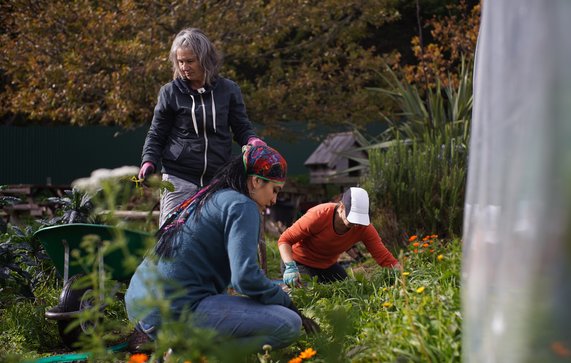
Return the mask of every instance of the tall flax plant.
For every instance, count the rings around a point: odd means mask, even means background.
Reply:
[[[422,90],[415,86],[402,81],[389,68],[385,77],[388,88],[370,88],[374,91],[382,92],[392,98],[399,110],[393,114],[384,118],[390,127],[381,135],[381,142],[372,143],[366,147],[369,153],[369,177],[364,184],[370,193],[373,204],[379,213],[393,215],[400,231],[409,230],[446,235],[460,235],[467,164],[467,150],[472,107],[472,98],[471,67],[462,62],[458,85],[443,87],[439,81],[435,87]]]
[[[444,142],[454,139],[456,144],[466,148],[469,140],[469,130],[473,103],[472,90],[472,79],[471,64],[467,64],[463,59],[458,76],[459,81],[456,87],[450,81],[448,86],[443,87],[438,79],[435,87],[418,88],[418,86],[401,81],[396,73],[387,66],[385,74],[381,75],[387,85],[385,88],[368,88],[372,91],[384,93],[393,100],[397,111],[389,115],[381,115],[389,126],[381,136],[382,141],[396,140],[398,137],[402,140],[413,140],[428,136],[428,141],[435,142],[437,137],[445,137]],[[370,148],[387,147],[391,145],[384,143],[371,144]]]
[[[466,177],[466,151],[452,139],[445,143],[446,136],[436,135],[432,140],[426,135],[410,144],[399,142],[387,150],[373,149],[369,151],[370,169],[370,176],[365,184],[371,196],[372,202],[377,211],[387,209],[392,211],[396,217],[399,229],[444,235],[461,235],[462,209]]]

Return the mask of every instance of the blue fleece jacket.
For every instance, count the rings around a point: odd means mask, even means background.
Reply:
[[[259,266],[257,260],[257,250],[260,222],[260,214],[255,201],[244,195],[229,188],[215,193],[202,209],[197,219],[192,214],[175,238],[175,253],[171,259],[147,257],[139,266],[131,280],[125,297],[127,312],[130,320],[136,322],[143,319],[147,325],[160,326],[161,318],[157,308],[149,310],[143,300],[152,301],[163,296],[171,300],[171,313],[176,319],[184,309],[195,310],[202,299],[215,294],[223,294],[230,284],[240,293],[265,304],[276,304],[288,307],[292,304],[289,296],[277,285],[267,278]]]

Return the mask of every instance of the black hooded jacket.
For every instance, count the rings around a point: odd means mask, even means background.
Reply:
[[[163,86],[160,90],[152,122],[143,147],[142,164],[150,160],[156,167],[161,161],[163,173],[170,174],[189,181],[201,187],[206,185],[223,164],[231,158],[232,137],[241,146],[245,145],[250,137],[256,136],[248,116],[239,86],[231,80],[219,77],[210,85],[198,90],[192,90],[183,79],[176,79]]]

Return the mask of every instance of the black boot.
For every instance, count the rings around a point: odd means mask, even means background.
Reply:
[[[132,354],[139,353],[143,353],[149,355],[153,352],[152,345],[152,341],[145,333],[138,331],[140,330],[135,329],[128,338],[127,343],[127,350]]]

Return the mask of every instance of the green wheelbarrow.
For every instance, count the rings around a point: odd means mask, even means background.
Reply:
[[[68,327],[77,317],[80,312],[92,306],[92,287],[77,287],[76,282],[82,276],[93,271],[77,263],[89,253],[81,247],[82,241],[94,241],[97,260],[94,265],[100,275],[100,281],[104,281],[105,272],[110,272],[111,279],[121,282],[128,282],[132,276],[133,271],[126,271],[123,267],[123,263],[128,256],[134,256],[141,261],[145,251],[146,241],[154,237],[150,234],[145,232],[130,230],[108,225],[88,224],[77,224],[51,226],[39,229],[34,235],[38,238],[50,258],[53,262],[59,275],[63,277],[63,286],[60,296],[58,305],[45,312],[45,318],[57,320],[58,330],[64,344],[71,348],[78,340],[92,322],[83,322],[74,328]],[[126,248],[101,248],[103,241],[113,242],[122,238],[126,241]]]

